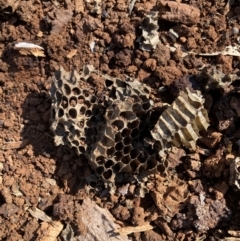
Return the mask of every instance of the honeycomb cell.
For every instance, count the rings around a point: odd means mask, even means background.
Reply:
[[[132,130],[127,128],[124,128],[122,131],[121,135],[123,138],[128,136],[131,135]]]
[[[78,102],[76,97],[75,96],[72,96],[71,98],[70,96],[69,103],[72,107],[75,107],[76,106]]]
[[[130,154],[131,158],[133,159],[137,158],[140,153],[140,150],[136,148],[132,150],[131,149]]]
[[[82,96],[79,96],[78,99],[78,104],[83,104],[85,100],[86,99]]]
[[[133,160],[130,162],[130,166],[133,172],[135,172],[138,168],[140,164],[141,163],[137,160]]]
[[[112,169],[114,173],[119,173],[123,167],[125,165],[123,163],[119,162],[113,166]]]
[[[82,137],[79,139],[80,145],[85,145],[85,143],[86,139],[83,137]]]
[[[113,170],[109,169],[103,173],[103,177],[106,179],[110,179],[112,176],[112,171]]]
[[[64,86],[63,91],[65,95],[70,95],[71,93],[71,89],[69,85],[68,84],[64,84],[63,86],[63,88]]]
[[[114,155],[116,160],[116,161],[120,161],[124,155],[123,154],[121,151],[117,151],[117,153],[116,151]]]
[[[91,102],[87,100],[86,101],[85,99],[84,104],[87,108],[88,110],[91,106]]]
[[[75,95],[80,95],[81,94],[81,90],[79,88],[75,87],[72,89],[72,93]]]
[[[75,118],[77,117],[77,113],[76,109],[72,108],[68,111],[68,113],[70,118],[76,119]]]
[[[114,82],[112,80],[108,79],[106,79],[105,82],[106,87],[108,87],[112,86]]]
[[[100,175],[102,175],[104,172],[105,168],[103,166],[99,166],[98,168],[97,166],[96,172]]]
[[[129,146],[125,146],[123,150],[123,152],[125,155],[130,153],[131,149],[132,151],[132,147],[130,144]]]
[[[131,111],[124,111],[120,113],[120,115],[123,119],[128,120],[132,120],[136,119],[136,115]]]
[[[56,91],[56,99],[57,103],[60,103],[62,98],[62,94],[58,91]]]
[[[103,165],[105,161],[105,157],[103,156],[98,156],[96,159],[97,164],[99,165]]]
[[[79,146],[79,152],[81,153],[85,153],[86,151],[84,146]]]
[[[124,145],[130,145],[132,143],[132,139],[129,135],[128,137],[125,137],[123,141]]]
[[[141,152],[138,157],[138,159],[141,163],[145,163],[148,159],[148,157],[147,153],[145,153]]]
[[[104,166],[107,168],[109,168],[113,166],[114,162],[112,160],[108,160],[105,164]]]
[[[95,103],[97,101],[97,97],[95,96],[91,96],[90,102],[93,103]]]
[[[88,109],[85,113],[85,116],[88,117],[92,116],[92,111]]]
[[[114,127],[116,126],[119,132],[124,126],[124,122],[121,120],[115,120],[112,124],[113,128]]]
[[[61,105],[65,110],[68,106],[68,98],[64,96],[62,96]]]
[[[86,110],[86,109],[83,105],[80,109],[80,114],[83,115],[85,114]]]
[[[156,167],[158,163],[156,159],[154,158],[149,158],[147,162],[147,169],[151,170],[152,169]]]
[[[121,142],[123,138],[122,139],[121,132],[119,132],[115,134],[115,142]]]
[[[137,120],[135,120],[131,122],[128,123],[127,126],[129,129],[134,129],[139,127],[140,122],[137,118]]]
[[[118,142],[115,146],[116,151],[119,151],[123,150],[124,146],[125,145],[121,142]]]
[[[59,118],[63,117],[64,113],[63,109],[61,108],[59,108],[58,113],[58,118]]]
[[[83,90],[83,94],[86,98],[89,97],[89,91],[87,90]]]
[[[132,160],[130,156],[128,155],[127,155],[123,157],[121,161],[123,162],[121,163],[128,164],[132,161],[130,160]]]
[[[106,150],[108,151],[106,153],[108,157],[112,157],[116,151],[115,148],[116,147],[112,147]]]
[[[73,145],[78,146],[79,146],[79,142],[76,140],[74,140],[72,141]]]
[[[166,170],[166,169],[163,164],[158,164],[157,167],[157,171],[161,174],[165,172]]]

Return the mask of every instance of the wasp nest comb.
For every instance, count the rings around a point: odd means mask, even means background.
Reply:
[[[182,145],[189,149],[196,149],[196,141],[200,138],[199,131],[207,130],[209,123],[207,112],[202,105],[204,101],[202,97],[199,93],[192,93],[188,88],[183,91],[180,94],[176,99],[173,104],[169,107],[163,112],[154,128],[151,132],[154,139],[158,141],[161,150],[167,149],[173,145],[178,147]]]
[[[139,174],[145,171],[153,173],[161,173],[165,172],[167,164],[161,161],[159,155],[159,148],[165,150],[172,144],[177,146],[182,144],[189,148],[194,147],[194,143],[199,136],[198,131],[207,128],[207,121],[206,112],[202,105],[203,101],[201,96],[187,91],[181,93],[172,106],[167,109],[161,116],[154,129],[151,131],[151,116],[153,104],[149,97],[149,88],[143,84],[135,80],[129,80],[125,81],[99,73],[91,66],[85,66],[80,75],[75,72],[66,72],[62,67],[56,74],[53,80],[51,89],[52,103],[51,120],[52,124],[51,127],[55,135],[54,139],[56,145],[67,145],[75,150],[78,155],[84,155],[98,175],[102,177],[105,181],[114,185],[116,174],[121,173],[126,173]],[[100,95],[97,91],[97,86],[96,79],[101,80],[102,89]]]

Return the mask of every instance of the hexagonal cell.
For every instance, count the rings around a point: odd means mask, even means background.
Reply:
[[[127,126],[129,129],[135,129],[139,127],[140,123],[141,122],[137,119],[138,120],[135,120],[131,122],[128,123]]]
[[[145,151],[145,153],[141,152],[138,157],[138,160],[142,163],[148,162],[147,161],[149,156],[148,155]]]
[[[77,113],[76,109],[72,108],[68,111],[68,113],[70,118],[76,119],[75,118],[77,117]]]
[[[103,177],[106,179],[110,179],[112,176],[112,171],[113,170],[109,169],[103,173]]]
[[[80,95],[81,94],[81,90],[77,87],[75,87],[72,89],[72,93],[75,95]]]
[[[90,91],[86,90],[81,91],[83,92],[83,94],[86,98],[89,97],[89,92]]]
[[[64,113],[63,109],[61,108],[59,108],[58,113],[58,118],[59,118],[63,117]]]
[[[128,120],[132,120],[136,119],[136,115],[131,111],[124,111],[120,113],[120,115],[123,119]]]
[[[147,169],[151,170],[152,169],[156,167],[158,163],[156,159],[154,158],[149,158],[147,161]]]
[[[81,115],[85,115],[86,109],[87,108],[83,106],[79,108],[81,109],[79,111]]]
[[[121,163],[128,164],[132,161],[130,160],[132,160],[130,156],[128,155],[127,155],[123,157],[121,161],[123,162]]]
[[[99,107],[97,105],[93,105],[92,110],[92,115],[97,116],[99,113]]]
[[[127,128],[124,128],[121,133],[121,135],[123,138],[128,136],[131,135],[132,130]]]
[[[116,121],[112,122],[113,129],[114,127],[118,127],[117,128],[119,132],[124,126],[124,122],[121,120],[114,120]]]
[[[122,139],[121,132],[119,132],[115,134],[115,142],[121,142],[123,138]]]
[[[129,154],[132,149],[132,147],[130,144],[129,146],[125,146],[123,150],[124,155]]]
[[[117,153],[116,151],[114,155],[116,160],[116,161],[120,161],[122,158],[124,156],[122,151],[117,151]]]
[[[85,116],[88,117],[92,116],[92,112],[89,108],[87,111],[86,109]]]
[[[123,163],[119,162],[115,164],[112,168],[112,169],[114,173],[119,173],[123,167],[125,165]]]
[[[109,168],[113,166],[114,164],[113,160],[107,160],[107,161],[104,166],[107,168]]]
[[[133,160],[130,162],[130,166],[133,172],[135,172],[138,168],[140,164],[141,163],[137,160]]]
[[[75,107],[76,106],[78,102],[77,97],[73,96],[71,98],[70,96],[69,103],[72,107]]]
[[[95,96],[91,96],[90,101],[91,103],[95,103],[97,101],[97,97]]]
[[[68,106],[68,98],[64,96],[62,96],[61,105],[65,110]]]
[[[68,84],[64,84],[63,87],[63,91],[64,95],[70,95],[71,93],[71,89],[69,85]]]
[[[137,148],[135,148],[131,150],[130,153],[131,158],[134,159],[138,157],[140,153],[140,150]]]
[[[107,153],[107,157],[112,157],[116,151],[115,148],[116,147],[112,147],[108,149],[107,148],[106,155]]]
[[[87,100],[86,101],[85,99],[84,104],[88,110],[91,106],[91,102]]]
[[[120,151],[124,149],[124,144],[122,142],[118,142],[115,146],[116,151]]]
[[[97,164],[99,165],[103,165],[105,162],[105,157],[103,156],[98,156],[96,159]]]
[[[85,99],[81,94],[78,98],[78,104],[83,104],[85,101]]]
[[[123,141],[124,145],[130,145],[132,143],[132,139],[129,135],[128,137],[125,137]]]

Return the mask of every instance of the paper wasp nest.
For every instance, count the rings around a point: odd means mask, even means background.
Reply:
[[[89,162],[98,175],[102,177],[106,182],[114,185],[116,174],[121,173],[141,174],[145,171],[153,173],[163,173],[166,171],[167,163],[162,162],[159,156],[159,143],[161,143],[161,149],[166,149],[171,143],[177,145],[183,144],[188,148],[194,147],[196,139],[199,137],[198,131],[207,128],[207,117],[202,105],[203,101],[201,96],[187,91],[182,93],[177,99],[172,106],[165,111],[160,118],[151,134],[151,124],[152,103],[149,98],[149,88],[136,80],[131,81],[129,80],[125,81],[99,73],[91,66],[85,66],[80,75],[75,72],[68,73],[62,68],[56,74],[51,87],[52,105],[51,121],[52,125],[51,127],[55,135],[54,139],[56,145],[67,145],[75,150],[77,154],[86,156]],[[103,79],[103,92],[99,95],[96,87],[93,83],[94,75]],[[164,125],[167,120],[168,124]],[[157,141],[158,145],[154,145]]]
[[[158,27],[159,29],[158,22],[158,12],[150,12],[143,20],[141,24],[142,34],[142,35],[139,41],[140,41],[140,47],[142,50],[151,51],[151,50],[156,48],[157,44],[160,42],[159,38]]]
[[[199,93],[191,93],[188,88],[183,91],[180,94],[176,99],[173,104],[169,107],[163,112],[154,128],[151,132],[154,139],[158,141],[161,150],[167,149],[173,145],[178,147],[182,145],[189,149],[196,149],[196,141],[200,138],[199,131],[207,130],[209,123],[207,112],[202,105],[204,101],[202,97]]]

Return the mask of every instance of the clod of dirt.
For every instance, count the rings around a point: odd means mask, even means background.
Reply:
[[[207,130],[209,123],[207,111],[203,107],[204,100],[199,93],[192,93],[188,88],[180,92],[179,96],[170,107],[169,107],[163,112],[154,128],[151,132],[153,138],[159,141],[160,149],[163,150],[173,145],[178,147],[182,145],[190,149],[194,150],[196,147],[196,141],[200,138],[199,131]]]
[[[159,14],[159,18],[165,20],[172,22],[180,22],[187,25],[193,25],[198,23],[199,22],[200,14],[200,10],[197,8],[193,6],[189,6],[189,5],[177,2],[171,1],[160,1],[159,6],[160,4]]]
[[[158,12],[150,12],[143,20],[141,24],[142,33],[142,37],[139,40],[141,49],[147,51],[151,51],[151,50],[156,48],[157,44],[160,42],[159,37],[158,31],[157,31],[159,27],[158,26],[158,20],[157,16]]]
[[[237,191],[240,191],[240,158],[238,157],[234,159],[230,165],[230,178],[229,182],[231,186],[232,185]]]

